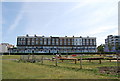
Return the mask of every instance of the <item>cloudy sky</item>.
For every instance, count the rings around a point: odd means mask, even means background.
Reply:
[[[61,2],[63,1],[57,2],[53,2],[55,1],[49,2],[6,2],[2,2],[2,42],[8,43],[16,45],[16,40],[17,36],[22,36],[27,34],[32,35],[37,34],[35,35],[43,36],[41,35],[48,36],[63,36],[61,37],[68,36],[80,36],[87,37],[85,36],[96,37],[97,39],[97,45],[104,44],[104,39],[109,35],[117,35],[118,33],[118,0],[79,0],[79,2]]]

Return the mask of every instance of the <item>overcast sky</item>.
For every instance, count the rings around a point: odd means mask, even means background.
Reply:
[[[78,2],[2,2],[2,42],[8,43],[16,45],[17,42],[16,41],[17,36],[22,36],[27,34],[31,35],[35,35],[34,34],[42,36],[42,35],[47,36],[63,36],[61,37],[68,36],[81,36],[86,37],[88,36],[97,38],[97,45],[104,44],[105,38],[109,35],[117,35],[118,33],[118,0],[81,0]]]

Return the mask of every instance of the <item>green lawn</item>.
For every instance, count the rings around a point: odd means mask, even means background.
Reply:
[[[102,64],[99,64],[99,61],[95,60],[97,61],[87,62],[89,61],[84,61],[82,62],[83,68],[84,69],[79,69],[80,67],[79,61],[77,61],[77,64],[74,64],[74,61],[67,61],[61,62],[61,60],[59,60],[58,66],[55,66],[55,61],[51,61],[47,60],[42,63],[44,64],[38,63],[24,63],[22,62],[18,63],[17,61],[9,60],[2,60],[2,73],[3,71],[2,75],[3,79],[117,79],[117,76],[113,75],[104,74],[100,74],[97,67],[110,66],[116,66],[116,62],[111,62],[104,60],[103,59]],[[18,59],[21,57],[17,55],[5,55],[1,58],[6,59]],[[47,55],[49,56],[45,55],[43,56],[46,57],[50,58],[53,56]],[[41,57],[40,55],[39,57]]]

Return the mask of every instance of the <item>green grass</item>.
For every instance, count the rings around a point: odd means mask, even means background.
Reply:
[[[85,61],[82,62],[83,66],[83,69],[80,69],[79,62],[78,60],[76,65],[75,63],[74,65],[74,61],[67,61],[61,62],[61,60],[59,60],[58,66],[55,66],[55,61],[44,61],[43,64],[39,63],[26,63],[20,62],[18,63],[17,61],[7,60],[2,60],[3,66],[2,64],[2,69],[3,79],[116,79],[118,78],[114,75],[101,74],[98,72],[98,68],[96,67],[111,66],[116,66],[116,62],[111,62],[104,60],[103,59],[102,64],[99,64],[99,61],[96,60],[91,62]],[[4,58],[2,59],[18,59],[21,57],[17,55],[6,55],[2,57]],[[50,58],[51,56],[42,55],[42,56]]]

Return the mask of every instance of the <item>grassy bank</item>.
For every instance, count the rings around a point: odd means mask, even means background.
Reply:
[[[67,61],[61,62],[61,60],[59,61],[58,66],[55,66],[55,61],[48,61],[48,60],[43,62],[43,64],[39,63],[26,63],[20,62],[18,63],[17,61],[9,60],[2,60],[3,65],[2,67],[3,75],[3,79],[116,79],[118,78],[114,75],[105,74],[101,74],[98,72],[98,68],[96,67],[111,66],[116,66],[116,62],[111,62],[104,60],[103,59],[102,64],[98,64],[100,63],[96,60],[91,62],[85,61],[83,61],[82,66],[83,64],[83,69],[78,69],[80,68],[79,63],[79,61],[77,61],[77,64],[74,64],[74,61]],[[8,56],[10,55],[5,55],[4,54],[3,59],[18,59],[21,57],[17,55]],[[48,56],[48,58],[52,57],[53,56]]]

